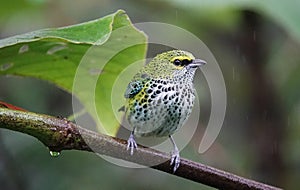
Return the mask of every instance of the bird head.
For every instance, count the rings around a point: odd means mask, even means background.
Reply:
[[[148,63],[145,68],[146,73],[152,77],[157,78],[163,78],[167,79],[177,77],[183,77],[186,75],[190,76],[192,75],[193,76],[197,68],[207,63],[203,60],[199,59],[195,59],[195,57],[190,53],[186,51],[180,50],[173,50],[171,51],[165,52],[157,55],[157,56],[153,58],[153,60]]]

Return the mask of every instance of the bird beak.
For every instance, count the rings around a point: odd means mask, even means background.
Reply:
[[[192,63],[189,64],[190,67],[194,68],[199,67],[206,64],[206,61],[199,59],[194,59]]]

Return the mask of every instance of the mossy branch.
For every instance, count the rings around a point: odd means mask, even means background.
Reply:
[[[28,112],[18,111],[2,108],[0,108],[0,128],[4,128],[34,136],[52,151],[59,152],[63,150],[80,150],[94,152],[146,166],[174,175],[197,182],[220,189],[239,189],[279,190],[279,188],[274,187],[238,176],[212,167],[191,161],[186,159],[182,159],[180,166],[174,174],[169,162],[170,156],[169,154],[141,146],[140,145],[132,157],[127,150],[127,141],[97,133],[83,128],[65,119]]]

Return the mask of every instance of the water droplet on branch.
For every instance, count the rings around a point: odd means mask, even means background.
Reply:
[[[60,154],[60,152],[50,151],[50,155],[53,157],[58,157]]]

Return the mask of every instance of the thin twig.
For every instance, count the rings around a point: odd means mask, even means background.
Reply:
[[[97,133],[83,128],[65,119],[28,112],[18,111],[2,108],[0,108],[0,128],[4,128],[28,134],[37,138],[52,151],[61,152],[59,151],[73,149],[94,152],[146,166],[174,175],[220,189],[235,189],[240,190],[245,189],[274,190],[278,190],[279,188],[274,187],[248,179],[202,164],[185,159],[181,160],[180,166],[174,174],[169,161],[170,157],[169,154],[163,153],[156,150],[141,146],[138,146],[137,152],[136,150],[132,157],[127,149],[127,141]]]

